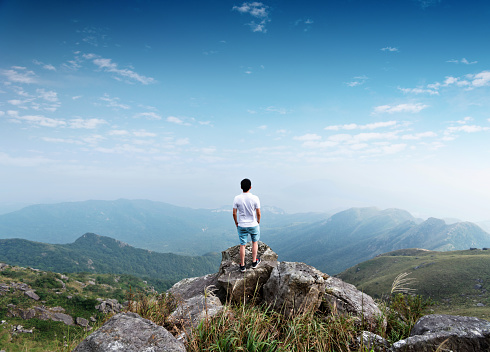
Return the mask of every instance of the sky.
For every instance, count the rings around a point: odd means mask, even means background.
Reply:
[[[51,203],[82,200],[147,199],[193,208],[216,208],[231,205],[243,177],[252,179],[252,192],[260,197],[263,206],[276,206],[290,213],[316,211],[329,212],[354,207],[401,208],[421,217],[456,218],[474,222],[490,220],[490,4],[485,0],[388,0],[260,1],[210,0],[192,1],[122,0],[114,1],[0,0],[0,205],[5,209],[26,204]]]

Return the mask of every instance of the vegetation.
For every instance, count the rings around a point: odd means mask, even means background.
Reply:
[[[430,299],[433,303],[432,309],[435,313],[474,316],[485,319],[490,319],[490,250],[471,250],[444,252],[439,252],[415,249],[407,249],[387,253],[357,265],[338,275],[341,279],[354,285],[359,289],[375,298],[382,298],[383,294],[390,291],[392,283],[400,273],[410,273],[411,282],[410,286],[425,299]]]
[[[201,276],[212,272],[216,272],[219,266],[220,258],[217,254],[212,254],[194,257],[177,255],[170,253],[158,253],[132,247],[114,239],[93,234],[85,234],[72,244],[64,245],[47,244],[20,239],[0,240],[0,259],[14,265],[33,267],[56,272],[80,272],[126,274],[141,277],[159,290],[165,290],[169,288],[176,282],[187,277]],[[51,281],[52,285],[60,285],[55,281]]]
[[[90,322],[90,327],[94,330],[101,326],[110,316],[98,311],[95,306],[99,304],[98,298],[107,299],[116,298],[121,304],[125,301],[132,290],[147,294],[154,291],[142,279],[128,275],[96,274],[85,272],[70,274],[62,274],[12,266],[3,269],[0,273],[0,312],[0,331],[0,348],[9,352],[26,351],[70,351],[91,332],[83,327],[76,325],[70,326],[58,321],[46,320],[35,318],[25,320],[18,316],[12,316],[11,312],[18,309],[27,310],[36,306],[41,306],[46,308],[61,307],[66,314],[74,318],[78,317],[86,319]],[[22,284],[26,285],[40,297],[40,302],[26,296],[23,290],[13,288]],[[26,330],[32,330],[32,333],[24,333],[15,331],[15,327],[21,325]]]
[[[311,311],[304,314],[288,318],[279,313],[270,310],[267,306],[254,304],[231,304],[227,303],[223,312],[211,318],[203,320],[197,328],[185,331],[188,335],[187,351],[195,352],[202,351],[251,351],[275,352],[316,351],[320,352],[335,351],[349,351],[370,352],[357,338],[362,332],[363,328],[354,317],[334,315],[325,316],[316,312]],[[427,312],[430,302],[424,300],[419,296],[412,296],[400,293],[391,295],[387,300],[381,302],[388,325],[376,332],[391,342],[397,341],[408,337],[411,328],[416,321]],[[143,317],[149,319],[175,333],[179,333],[182,327],[176,326],[168,321],[168,315],[175,306],[175,300],[170,296],[164,294],[150,297],[139,296],[139,300],[132,303],[129,309]]]

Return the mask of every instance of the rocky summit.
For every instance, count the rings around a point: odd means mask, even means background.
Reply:
[[[392,344],[374,333],[387,324],[383,313],[372,298],[339,279],[328,275],[311,266],[297,262],[279,262],[277,254],[268,246],[260,242],[258,255],[263,260],[257,268],[247,267],[245,274],[239,271],[239,246],[232,247],[222,252],[222,262],[217,273],[194,278],[185,279],[177,283],[168,291],[176,300],[175,310],[169,315],[169,321],[178,322],[184,329],[184,334],[175,337],[164,328],[142,318],[134,313],[120,313],[115,315],[100,328],[79,344],[74,351],[79,352],[114,351],[185,351],[185,339],[201,321],[222,313],[227,305],[233,302],[243,303],[250,302],[265,304],[280,314],[291,317],[314,310],[317,314],[334,315],[346,315],[356,317],[360,327],[365,329],[357,339],[371,351],[411,352],[432,351],[441,346],[444,350],[463,351],[490,351],[490,322],[476,318],[441,315],[430,315],[420,318],[411,331],[410,337]],[[251,264],[251,243],[246,245],[246,262]]]

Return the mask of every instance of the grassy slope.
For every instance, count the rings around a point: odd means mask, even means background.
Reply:
[[[414,293],[430,298],[435,302],[434,311],[440,313],[475,316],[490,319],[490,292],[486,292],[490,289],[490,251],[476,250],[470,250],[442,252],[408,249],[387,253],[354,266],[338,275],[342,280],[353,284],[359,289],[376,298],[390,292],[393,281],[399,273],[410,273],[409,277],[415,279],[408,287],[415,289]],[[477,303],[485,305],[478,308]],[[480,284],[482,288],[475,286]]]

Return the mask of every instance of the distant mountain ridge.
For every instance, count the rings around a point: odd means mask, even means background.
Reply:
[[[334,214],[316,213],[288,214],[278,208],[264,206],[261,224],[261,240],[273,248],[282,260],[304,262],[330,274],[335,274],[379,254],[399,249],[414,247],[440,251],[467,249],[471,247],[490,247],[490,235],[473,223],[450,220],[451,224],[439,219],[431,218],[424,220],[413,217],[409,212],[399,209],[380,210],[374,207],[352,208]],[[209,252],[220,252],[238,243],[236,231],[231,214],[231,206],[213,210],[184,208],[164,203],[145,200],[129,200],[121,199],[114,201],[92,201],[30,206],[18,211],[0,216],[0,238],[20,238],[48,243],[72,243],[83,233],[93,233],[117,239],[135,247],[161,252],[190,255],[202,255]]]
[[[447,225],[443,220],[431,218],[424,221],[415,218],[405,210],[393,209],[379,210],[375,208],[353,208],[333,215],[329,219],[304,227],[292,227],[274,235],[268,244],[278,252],[283,259],[293,261],[304,261],[329,274],[335,274],[356,264],[374,257],[377,255],[399,249],[416,247],[430,250],[445,251],[490,246],[490,235],[473,223],[463,222]]]
[[[172,284],[184,278],[204,275],[215,272],[219,266],[221,255],[216,253],[203,256],[185,256],[169,253],[159,253],[133,247],[123,242],[108,237],[87,233],[82,236],[72,243],[63,245],[35,242],[22,239],[8,239],[0,240],[0,260],[12,265],[38,268],[44,270],[73,273],[80,272],[120,274],[127,274],[159,281],[159,285],[168,288]]]
[[[165,203],[146,200],[134,200],[120,199],[113,201],[105,201],[95,200],[44,205],[33,205],[11,213],[0,215],[0,238],[20,238],[48,243],[64,244],[73,242],[84,233],[93,233],[117,239],[136,247],[162,252],[190,255],[200,255],[223,250],[237,244],[237,235],[231,212],[231,206],[215,210],[207,209],[195,209],[180,207]],[[263,207],[263,228],[288,226],[297,223],[313,222],[328,218],[327,214],[317,213],[295,214],[287,214],[280,209],[272,207]]]

